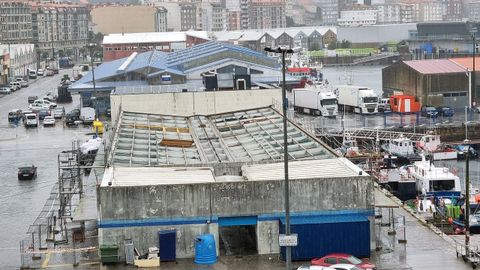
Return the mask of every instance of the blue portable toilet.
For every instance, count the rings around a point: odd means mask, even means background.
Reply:
[[[217,262],[217,258],[215,240],[213,234],[203,234],[205,235],[201,235],[196,238],[195,249],[195,257],[194,262],[197,264],[213,264]]]

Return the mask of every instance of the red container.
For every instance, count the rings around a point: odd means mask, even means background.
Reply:
[[[391,109],[393,112],[408,113],[413,113],[420,112],[421,108],[421,104],[418,101],[415,96],[403,95],[394,95],[390,97],[390,103]]]

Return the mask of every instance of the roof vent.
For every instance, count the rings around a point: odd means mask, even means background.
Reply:
[[[117,70],[117,72],[125,71],[127,68],[131,63],[134,59],[138,53],[137,52],[133,52],[126,60]]]

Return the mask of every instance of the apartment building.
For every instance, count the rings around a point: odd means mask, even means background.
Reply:
[[[282,28],[286,27],[286,17],[285,12],[286,4],[284,0],[250,0],[249,17],[249,28],[252,29]]]
[[[179,4],[180,8],[180,19],[181,31],[196,30],[197,28],[197,9],[195,4],[185,3],[181,3]]]
[[[465,3],[465,10],[467,11],[465,15],[467,16],[470,21],[479,22],[480,22],[480,0],[476,0],[474,1],[470,1],[467,3]]]
[[[373,5],[377,10],[377,24],[393,24],[400,23],[402,22],[401,17],[401,5],[397,3],[382,3],[384,4],[379,4]]]
[[[350,5],[344,10],[340,11],[340,17],[337,21],[339,26],[352,26],[369,25],[373,25],[377,23],[377,8],[364,5]]]
[[[95,32],[100,32],[104,34],[121,33],[134,33],[143,32],[166,31],[167,27],[166,22],[167,11],[164,7],[145,6],[135,5],[137,6],[114,5],[102,5],[93,7],[90,14]],[[117,18],[123,18],[120,20]]]
[[[28,43],[32,42],[32,16],[30,11],[30,7],[28,3],[21,2],[5,1],[0,1],[0,39],[2,43],[14,44],[15,43]]]
[[[337,24],[337,20],[339,16],[339,8],[337,0],[319,0],[318,3],[320,9],[322,22],[325,25],[335,25]]]
[[[52,53],[57,50],[74,49],[83,47],[87,44],[89,37],[89,25],[88,12],[86,7],[78,5],[62,4],[35,2],[31,2],[32,25],[33,31],[33,41],[41,51]]]

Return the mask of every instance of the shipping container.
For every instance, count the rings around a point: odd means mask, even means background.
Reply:
[[[347,253],[361,258],[370,257],[370,225],[367,217],[359,214],[343,214],[341,215],[330,215],[306,217],[292,217],[290,222],[291,226],[291,233],[298,234],[298,245],[292,248],[292,260],[309,260],[313,258],[319,258],[331,253]],[[280,219],[280,234],[285,233],[285,219]],[[281,257],[285,260],[285,248],[281,247]]]
[[[403,95],[392,95],[390,98],[390,104],[391,110],[394,112],[407,113],[413,113],[420,112],[421,108],[421,104],[415,96]]]

